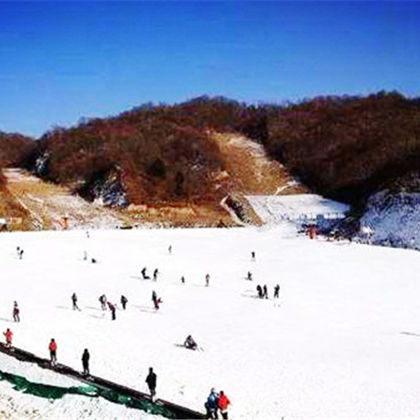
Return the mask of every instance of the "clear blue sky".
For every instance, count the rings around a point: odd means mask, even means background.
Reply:
[[[420,96],[420,2],[240,2],[181,2],[172,0],[168,2],[0,2],[0,130],[38,136],[53,126],[74,124],[80,118],[112,115],[148,101],[169,103],[180,102],[202,94],[221,95],[248,102],[278,102],[328,94],[365,94],[381,90],[397,90],[409,96]]]

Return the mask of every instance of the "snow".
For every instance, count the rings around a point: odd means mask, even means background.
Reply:
[[[317,215],[322,215],[328,218],[342,218],[346,212],[351,208],[348,205],[332,200],[327,199],[321,196],[314,194],[296,194],[292,195],[284,195],[280,196],[272,195],[263,196],[263,195],[246,196],[254,210],[264,223],[278,223],[285,220],[310,219],[314,219]]]
[[[224,391],[232,402],[230,413],[233,419],[267,418],[387,417],[417,416],[420,411],[419,391],[420,307],[418,301],[420,260],[416,251],[385,248],[358,244],[334,243],[294,236],[287,226],[273,229],[264,228],[141,230],[92,230],[88,238],[84,231],[14,233],[0,234],[0,256],[3,272],[0,299],[0,329],[10,327],[14,333],[14,345],[48,358],[48,343],[53,336],[58,343],[58,362],[81,369],[81,357],[84,347],[91,352],[91,373],[146,392],[145,378],[151,365],[158,375],[157,396],[200,411],[211,387]],[[72,395],[52,402],[14,391],[7,382],[0,382],[0,409],[12,418],[86,418],[89,411],[91,418],[153,418],[148,415],[99,399]],[[75,382],[1,355],[1,370],[15,372],[35,382],[67,385]],[[98,297],[103,293],[118,305],[117,320],[111,321],[110,312],[101,312]],[[204,350],[195,352],[178,346],[189,333]],[[140,271],[146,265],[149,276],[157,266],[160,273],[157,282],[140,280]],[[255,297],[256,284],[267,284],[271,299],[261,300]],[[13,323],[11,315],[14,299],[20,304],[22,323]],[[161,309],[156,313],[151,302],[152,289],[164,300]],[[82,312],[71,310],[71,295],[77,293]],[[122,311],[119,304],[121,293],[129,298],[128,311]],[[83,260],[84,249],[99,262],[95,265]],[[281,299],[273,300],[273,288],[279,282]],[[23,260],[16,257],[17,245],[25,250]],[[254,281],[244,280],[248,270],[252,272]],[[210,274],[210,287],[204,287],[206,273]],[[251,251],[256,251],[256,261],[251,261]],[[187,280],[183,286],[179,280],[183,274]],[[172,255],[167,252],[171,243]]]

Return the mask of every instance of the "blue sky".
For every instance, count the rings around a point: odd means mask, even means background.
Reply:
[[[112,115],[148,101],[169,103],[180,102],[202,94],[221,95],[247,102],[279,102],[329,94],[366,94],[381,90],[397,90],[409,96],[420,96],[420,2],[239,2],[182,2],[173,0],[168,2],[63,2],[0,2],[0,130],[38,136],[55,125],[75,124],[80,117],[96,117]]]

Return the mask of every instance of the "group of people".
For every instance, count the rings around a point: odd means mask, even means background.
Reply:
[[[218,419],[218,411],[221,414],[223,419],[228,419],[228,406],[230,405],[230,401],[223,391],[220,391],[218,394],[215,390],[215,388],[211,388],[211,390],[206,402],[205,403],[206,413],[207,419]]]
[[[264,299],[268,299],[268,292],[267,285],[265,285],[261,287],[261,285],[257,285],[256,288],[258,297],[261,299],[266,298]],[[275,298],[279,298],[280,287],[278,283],[274,288],[274,292],[273,297]]]
[[[146,270],[148,269],[145,267],[142,268],[141,273],[143,280],[149,280],[150,278],[150,276],[148,276]],[[153,280],[156,281],[157,281],[159,271],[157,267],[153,272]]]

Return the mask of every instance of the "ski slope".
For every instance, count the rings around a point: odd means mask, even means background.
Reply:
[[[90,231],[89,239],[84,231],[16,233],[0,234],[0,258],[2,270],[2,291],[0,295],[0,331],[10,327],[14,333],[14,345],[48,358],[48,343],[53,336],[58,343],[58,362],[81,369],[81,357],[84,347],[91,352],[91,373],[146,392],[145,378],[150,365],[158,375],[157,396],[200,411],[211,387],[225,391],[231,402],[230,417],[234,419],[327,418],[416,417],[420,411],[420,365],[418,357],[420,349],[419,252],[355,244],[326,242],[293,236],[290,229],[237,228],[233,229],[113,230]],[[106,420],[111,419],[154,418],[146,414],[98,399],[71,395],[51,402],[13,390],[7,382],[0,381],[0,412],[5,418],[20,419],[88,418]],[[0,355],[1,370],[16,373],[34,381],[70,386],[75,382]],[[101,311],[98,297],[103,293],[118,306],[116,321],[111,321],[110,313]],[[204,350],[195,352],[179,347],[190,333]],[[140,279],[140,269],[146,265],[149,276],[156,266],[161,273],[157,282]],[[256,284],[268,284],[269,300],[255,298]],[[13,300],[19,302],[22,322],[16,325],[12,320]],[[152,289],[162,297],[163,303],[159,312],[154,310],[151,300]],[[70,309],[72,292],[77,292],[81,312]],[[118,302],[122,293],[128,297],[128,310],[122,311]],[[84,250],[99,262],[95,265],[83,260]],[[273,300],[273,288],[279,282],[281,299]],[[15,256],[17,245],[25,250],[22,261]],[[248,270],[253,273],[254,281],[244,280]],[[210,287],[204,287],[206,273],[210,274]],[[256,262],[250,259],[251,250],[256,252]],[[186,280],[184,285],[179,281],[183,274]],[[174,250],[169,256],[168,245]]]

